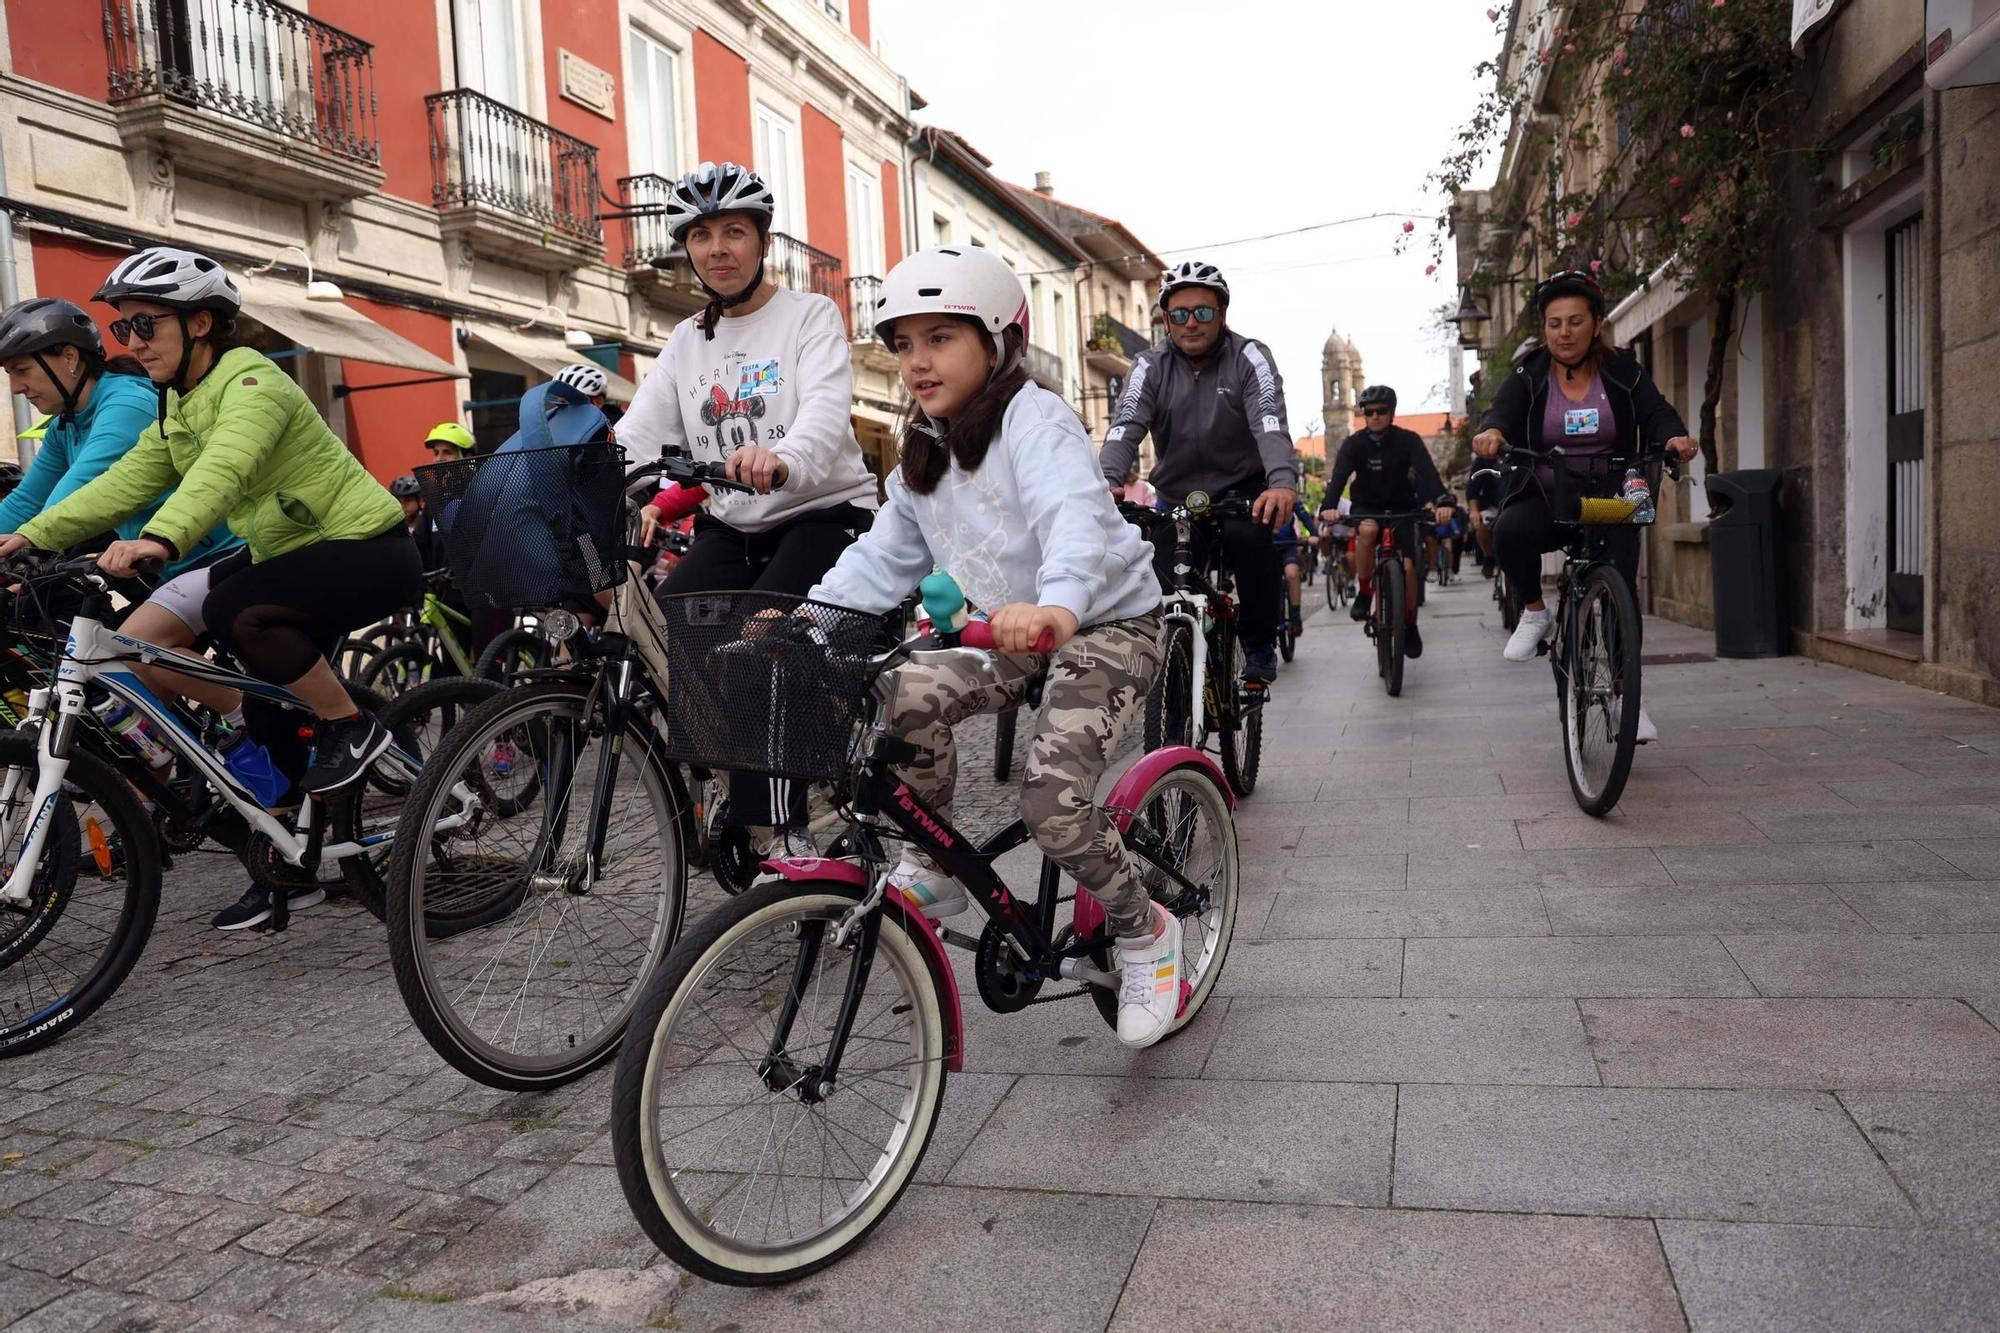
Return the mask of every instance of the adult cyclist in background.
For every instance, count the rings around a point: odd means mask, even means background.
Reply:
[[[1635,354],[1604,342],[1605,295],[1590,274],[1570,269],[1550,277],[1537,289],[1535,302],[1541,321],[1541,344],[1515,363],[1481,420],[1472,448],[1481,459],[1496,459],[1508,443],[1539,452],[1560,445],[1568,457],[1636,456],[1644,442],[1659,442],[1682,463],[1698,450],[1676,408],[1659,392]],[[1541,594],[1541,556],[1564,546],[1580,495],[1568,497],[1573,512],[1559,516],[1549,506],[1553,469],[1510,466],[1506,471],[1504,509],[1494,528],[1495,557],[1513,592],[1523,600],[1522,618],[1503,651],[1507,661],[1532,661],[1541,642],[1552,632],[1553,618]],[[1625,525],[1605,529],[1610,558],[1636,591],[1641,529]],[[1641,743],[1657,739],[1658,732],[1641,703],[1638,729]]]
[[[444,463],[458,461],[475,453],[477,449],[475,437],[462,425],[454,420],[436,425],[425,438],[425,447],[431,454],[433,463]]]
[[[234,339],[241,294],[216,260],[190,251],[156,246],[120,261],[96,296],[119,310],[111,333],[134,352],[158,390],[157,417],[132,449],[93,481],[0,540],[0,558],[30,546],[57,551],[126,520],[171,491],[136,539],[114,541],[98,559],[107,575],[129,578],[141,560],[183,561],[225,517],[245,548],[169,580],[126,620],[125,632],[147,642],[186,648],[206,630],[255,677],[286,687],[317,714],[314,759],[295,784],[310,794],[331,791],[358,779],[391,741],[386,729],[349,696],[326,657],[343,634],[386,617],[417,598],[422,571],[398,504],[330,430],[297,384],[269,359]],[[159,691],[183,693],[219,711],[234,725],[244,722],[241,693],[156,668],[134,668]],[[265,891],[253,886],[241,902],[215,918],[219,929],[249,925],[269,914]],[[261,737],[286,768],[276,735]],[[309,889],[294,897],[309,906],[324,894]]]
[[[1292,517],[1274,536],[1274,544],[1280,559],[1288,602],[1287,612],[1292,633],[1295,638],[1303,633],[1302,594],[1302,565],[1300,529],[1317,545],[1318,529],[1304,502],[1295,501]]]
[[[1352,482],[1350,515],[1358,533],[1355,554],[1356,596],[1349,613],[1355,621],[1366,621],[1372,608],[1375,567],[1381,526],[1372,515],[1409,512],[1430,505],[1439,515],[1447,512],[1452,499],[1421,436],[1394,424],[1397,395],[1391,386],[1377,385],[1364,387],[1357,400],[1365,426],[1345,439],[1337,451],[1326,493],[1340,496]],[[1406,566],[1405,655],[1413,660],[1421,656],[1424,647],[1418,625],[1418,599],[1422,577],[1415,560],[1424,549],[1416,520],[1399,523],[1396,538]]]
[[[872,521],[879,493],[851,425],[852,373],[845,320],[829,297],[778,286],[765,271],[776,199],[762,178],[744,166],[707,162],[674,183],[664,207],[669,234],[683,248],[710,299],[701,313],[677,324],[616,432],[618,442],[639,460],[685,450],[698,460],[723,463],[728,477],[755,491],[707,496],[689,549],[657,591],[661,596],[754,589],[803,597]],[[807,793],[803,783],[733,777],[729,800],[730,820],[768,836],[778,855],[814,855],[806,829]],[[642,543],[650,543],[659,512],[650,505],[642,508]]]
[[[26,397],[37,411],[49,414],[33,463],[0,505],[0,532],[13,532],[48,507],[61,502],[99,476],[132,448],[155,418],[159,399],[142,365],[129,355],[108,359],[95,321],[80,307],[65,299],[35,298],[17,304],[0,317],[0,365],[4,365],[13,391]],[[226,526],[216,526],[167,570],[172,574],[204,564],[242,545]],[[127,540],[139,537],[166,497],[160,495],[105,535]]]
[[[1252,520],[1228,517],[1218,520],[1223,553],[1235,575],[1247,680],[1268,683],[1275,679],[1282,565],[1270,535],[1293,522],[1300,480],[1287,424],[1282,382],[1267,347],[1228,328],[1229,287],[1221,272],[1211,264],[1189,260],[1170,269],[1162,278],[1158,301],[1168,320],[1168,340],[1138,354],[1099,456],[1102,473],[1114,491],[1121,490],[1149,430],[1157,441],[1157,459],[1148,478],[1163,501],[1178,506],[1192,491],[1252,501]],[[1156,532],[1156,570],[1164,587],[1172,587],[1172,532],[1164,526]],[[1209,554],[1198,546],[1196,558],[1205,561]]]

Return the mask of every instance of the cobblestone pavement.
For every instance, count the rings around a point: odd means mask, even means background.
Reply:
[[[1319,615],[1269,709],[1263,786],[1239,811],[1246,907],[1218,996],[1189,1031],[1154,1052],[1124,1053],[1088,1006],[1056,1004],[1005,1017],[968,1010],[968,1071],[954,1079],[920,1182],[866,1247],[837,1268],[782,1290],[742,1292],[695,1283],[664,1263],[629,1220],[610,1166],[605,1075],[552,1095],[509,1095],[472,1084],[443,1066],[405,1020],[377,926],[346,904],[306,913],[283,939],[209,932],[204,918],[239,889],[226,860],[199,857],[174,874],[155,939],[119,998],[59,1046],[0,1067],[0,1324],[26,1329],[1024,1328],[1974,1329],[2000,1324],[2000,886],[1986,878],[2000,843],[2000,714],[1804,660],[1712,662],[1704,635],[1652,623],[1646,693],[1664,739],[1642,753],[1621,811],[1601,822],[1577,814],[1565,786],[1546,666],[1506,667],[1484,582],[1434,592],[1403,699],[1384,698],[1359,631]],[[982,778],[968,788],[965,824],[1003,816],[1006,798]]]

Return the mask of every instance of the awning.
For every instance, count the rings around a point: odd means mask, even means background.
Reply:
[[[1666,282],[1667,265],[1661,265],[1642,286],[1629,294],[1608,312],[1607,318],[1614,340],[1622,345],[1630,342],[1639,334],[1673,313],[1693,292],[1678,282]]]
[[[302,286],[267,276],[244,281],[242,313],[292,340],[305,350],[323,355],[410,370],[425,375],[463,377],[467,373],[343,303],[307,301]]]
[[[589,361],[578,349],[569,348],[560,335],[519,331],[504,325],[470,321],[466,326],[471,340],[520,364],[543,377],[551,377],[566,366]],[[614,402],[630,404],[636,391],[636,384],[614,371],[606,369],[607,397]]]

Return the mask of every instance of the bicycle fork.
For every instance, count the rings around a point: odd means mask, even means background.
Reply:
[[[36,786],[29,804],[29,817],[16,862],[0,891],[0,901],[17,907],[30,902],[36,870],[46,843],[69,764],[77,721],[85,707],[81,667],[66,658],[60,664],[54,692],[57,708],[55,715],[36,729],[38,760]],[[22,779],[21,770],[10,771],[1,794],[10,810]],[[30,716],[46,717],[48,690],[36,690],[30,700]]]

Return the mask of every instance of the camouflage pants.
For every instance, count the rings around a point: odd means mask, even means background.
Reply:
[[[1079,633],[1053,655],[1021,782],[1020,814],[1042,852],[1074,876],[1101,904],[1113,934],[1151,933],[1150,901],[1131,868],[1119,833],[1097,805],[1096,791],[1130,713],[1142,703],[1161,663],[1161,617],[1153,614],[1102,624]],[[956,792],[956,756],[951,727],[971,715],[1001,713],[1022,703],[1034,672],[1034,658],[994,654],[990,671],[955,662],[941,665],[910,663],[898,670],[888,718],[892,727],[921,751],[918,759],[900,774],[913,790],[944,813]]]

